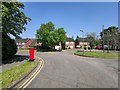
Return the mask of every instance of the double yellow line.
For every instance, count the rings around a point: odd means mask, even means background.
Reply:
[[[40,72],[44,65],[44,62],[41,58],[41,62],[42,62],[34,73],[22,84],[19,88],[23,88],[23,89],[27,87],[38,74]]]

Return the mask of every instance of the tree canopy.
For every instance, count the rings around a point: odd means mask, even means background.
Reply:
[[[19,2],[2,2],[2,13],[1,11],[0,15],[2,15],[2,28],[3,38],[5,34],[11,34],[16,37],[18,35],[21,33],[22,33],[23,30],[26,30],[25,26],[31,19],[29,17],[25,16],[26,15],[22,12],[23,11],[19,9],[24,9],[24,4],[23,4]]]
[[[104,40],[104,44],[111,45],[111,48],[117,48],[119,43],[118,36],[120,32],[118,28],[119,27],[114,26],[110,26],[112,27],[107,27],[109,28],[105,29],[101,32],[100,33],[101,39],[103,43]]]
[[[25,29],[26,31],[25,25],[27,25],[27,24],[31,19],[24,14],[21,9],[24,9],[24,4],[23,4],[19,2],[2,2],[1,6],[2,10],[2,12],[0,12],[0,14],[2,17],[2,27],[0,27],[2,30],[2,58],[3,62],[7,62],[7,60],[9,61],[11,60],[10,58],[16,54],[17,50],[17,46],[14,39],[11,39],[10,34],[16,37],[17,38],[21,38],[18,35],[22,33]],[[9,58],[9,60],[7,59]]]
[[[42,43],[42,47],[48,49],[54,49],[55,44],[56,45],[59,45],[59,42],[64,43],[65,43],[66,39],[66,31],[65,33],[64,28],[58,28],[57,30],[52,22],[49,22],[45,24],[41,24],[40,28],[38,30],[37,28],[36,38]]]
[[[95,46],[96,42],[95,43],[96,39],[96,35],[93,31],[92,33],[87,33],[87,39],[91,48],[93,48]]]

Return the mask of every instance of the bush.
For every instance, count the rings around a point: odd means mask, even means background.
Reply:
[[[65,43],[62,43],[62,49],[65,50],[66,48]]]
[[[3,63],[6,62],[10,62],[12,57],[14,56],[15,53],[16,55],[17,50],[17,46],[15,42],[15,40],[8,38],[2,38],[2,61]],[[8,61],[8,60],[9,60],[10,61]]]

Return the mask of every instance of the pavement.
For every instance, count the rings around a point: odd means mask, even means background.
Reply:
[[[108,59],[103,59],[84,57],[74,55],[74,50],[65,50],[61,52],[35,52],[35,56],[40,57],[44,60],[44,66],[41,71],[35,78],[27,87],[28,88],[118,88],[118,60]],[[30,53],[26,52],[20,52],[17,54],[26,54],[26,55]]]
[[[29,59],[29,50],[20,50],[15,54],[18,55],[19,55],[19,59],[15,61],[4,64],[3,63],[0,67],[0,73],[1,73],[9,69],[24,63],[25,62]],[[35,57],[35,58],[38,62],[39,59]]]
[[[37,65],[35,67],[25,74],[18,80],[12,83],[8,88],[8,89],[12,89],[11,90],[15,88],[22,88],[22,89],[26,88],[29,84],[30,82],[31,84],[31,82],[38,74],[38,72],[39,74],[41,70],[44,65],[44,61],[41,59],[37,57],[39,59]]]
[[[9,63],[3,64],[2,63],[0,72],[1,73],[11,68],[19,65],[25,62],[26,60],[27,62],[28,57],[29,59],[28,55],[19,55],[19,60],[14,61]]]

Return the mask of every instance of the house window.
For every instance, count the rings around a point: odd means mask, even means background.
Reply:
[[[74,44],[74,42],[70,42],[70,44]]]
[[[23,45],[26,43],[22,42],[22,46]]]
[[[82,42],[79,43],[80,45],[84,43]]]
[[[21,42],[19,42],[19,45],[21,45]]]
[[[66,45],[69,45],[69,42],[66,42]]]

